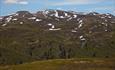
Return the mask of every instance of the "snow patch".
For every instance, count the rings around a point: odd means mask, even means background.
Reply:
[[[64,16],[60,16],[60,18],[64,18]]]
[[[25,17],[25,15],[21,16],[24,17]]]
[[[53,29],[51,28],[48,30],[52,31],[56,31],[61,30],[61,28]]]
[[[80,21],[80,18],[78,18],[77,21]]]
[[[49,23],[48,25],[52,27],[48,29],[51,31],[57,31],[62,29],[60,28],[55,28],[55,26],[53,24]]]
[[[81,28],[83,25],[83,20],[80,20],[79,23],[80,23],[78,27],[79,28]]]
[[[108,26],[108,25],[109,24],[105,23],[102,22],[103,25]]]
[[[8,24],[4,23],[6,24],[2,24],[1,26],[6,26]]]
[[[23,22],[20,22],[20,24],[23,24]]]
[[[109,30],[105,29],[106,32]]]
[[[16,13],[15,12],[14,16],[18,16],[20,14]]]
[[[103,15],[101,18],[105,18]]]
[[[50,12],[46,10],[46,11],[43,12],[44,14],[48,14]]]
[[[107,22],[107,20],[104,21]]]
[[[59,17],[58,14],[58,13],[55,9],[55,17]]]
[[[73,18],[71,16],[69,19],[66,20],[69,21]]]
[[[10,17],[6,18],[6,21],[9,22],[11,21],[12,17],[13,16],[8,16]]]
[[[74,33],[78,31],[75,30],[70,31]]]
[[[18,20],[16,19],[18,18],[15,18],[11,20],[15,21]]]
[[[53,24],[51,28],[54,29],[55,27]]]
[[[36,22],[42,21],[42,19],[36,19]]]
[[[82,23],[83,21],[84,20],[80,20],[79,23]]]
[[[27,19],[34,19],[32,20],[36,19],[36,17],[32,17]]]
[[[72,18],[77,18],[77,15],[73,15],[74,17]]]
[[[64,12],[65,16],[69,16],[67,15],[69,14],[65,13]]]
[[[93,13],[93,15],[98,15],[95,13]]]
[[[86,39],[82,36],[78,37],[81,39],[79,40],[84,40]]]
[[[0,21],[1,20],[4,18],[0,17]]]
[[[101,23],[104,24],[106,23]]]
[[[50,23],[47,25],[52,26],[52,24]]]
[[[82,36],[79,37],[80,39],[84,37]]]
[[[110,16],[108,16],[108,18],[113,18]]]

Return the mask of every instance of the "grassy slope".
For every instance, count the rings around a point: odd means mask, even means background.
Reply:
[[[30,63],[20,64],[22,65],[16,65],[10,66],[0,67],[0,70],[115,70],[115,59],[112,59],[108,58],[110,59],[106,59],[100,58],[102,59],[92,58],[94,59],[90,58],[87,58],[83,59],[85,58],[82,58],[78,59],[59,59],[55,60],[57,59],[53,60],[39,61],[34,62]]]
[[[28,62],[34,60],[34,61],[43,59],[50,59],[67,58],[84,58],[82,57],[88,58],[95,57],[100,58],[98,57],[105,58],[111,58],[115,57],[115,52],[114,54],[115,48],[115,31],[109,32],[104,32],[99,31],[101,33],[95,32],[91,34],[87,34],[87,32],[83,34],[87,38],[87,42],[81,42],[80,38],[79,40],[79,35],[75,33],[71,33],[70,29],[74,27],[74,25],[68,24],[63,24],[57,25],[61,28],[63,28],[63,30],[57,31],[50,31],[47,29],[45,29],[45,27],[37,25],[38,24],[34,25],[28,24],[18,25],[14,24],[16,25],[10,25],[6,27],[1,27],[0,32],[0,64],[18,64]],[[87,30],[86,28],[85,30]],[[30,60],[31,59],[33,60]]]

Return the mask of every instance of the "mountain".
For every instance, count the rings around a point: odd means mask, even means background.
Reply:
[[[36,13],[31,13],[27,11],[19,11],[14,14],[9,15],[0,17],[0,64],[20,64],[24,62],[29,62],[37,60],[56,59],[76,58],[87,57],[91,57],[91,58],[95,57],[100,58],[110,58],[115,57],[115,52],[114,54],[115,48],[115,16],[111,14],[107,13],[108,14],[102,14],[95,12],[86,13],[70,11],[57,10],[47,9],[49,10],[39,11]]]

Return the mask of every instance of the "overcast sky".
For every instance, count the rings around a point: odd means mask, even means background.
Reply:
[[[110,13],[115,15],[115,0],[0,0],[0,15],[2,16],[10,14],[17,12],[15,11],[26,10],[32,12],[36,12],[40,10],[51,9],[55,9],[66,10],[70,10],[78,12],[89,12],[93,11],[101,13]]]

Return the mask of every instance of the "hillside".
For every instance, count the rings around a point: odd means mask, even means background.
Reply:
[[[70,11],[54,10],[46,10],[44,11],[39,11],[36,13],[31,13],[27,11],[19,11],[14,14],[9,15],[0,17],[0,65],[15,64],[21,64],[26,62],[30,62],[38,60],[59,59],[80,58],[114,58],[115,56],[115,16],[111,14],[100,14],[95,12],[87,13],[87,14]]]

